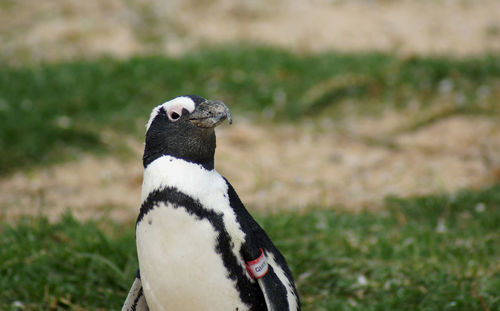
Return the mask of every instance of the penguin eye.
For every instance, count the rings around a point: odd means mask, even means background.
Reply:
[[[180,107],[173,107],[167,111],[167,114],[170,121],[175,122],[179,120],[181,118],[182,114],[182,108]]]
[[[169,115],[169,119],[172,121],[177,121],[180,117],[180,115],[176,112],[171,112]]]

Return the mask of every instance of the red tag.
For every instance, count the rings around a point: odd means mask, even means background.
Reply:
[[[252,277],[257,279],[261,278],[267,274],[268,270],[268,264],[265,256],[263,251],[260,247],[259,249],[261,253],[261,254],[257,259],[247,262],[246,265],[247,270],[251,276]]]

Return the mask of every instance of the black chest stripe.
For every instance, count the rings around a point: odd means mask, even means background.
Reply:
[[[192,198],[182,193],[173,187],[165,187],[165,188],[151,192],[141,206],[138,218],[136,224],[140,223],[147,214],[161,203],[170,203],[176,208],[183,208],[191,215],[193,215],[199,219],[207,219],[216,231],[218,237],[215,251],[222,257],[223,263],[227,271],[227,277],[236,282],[237,289],[239,293],[241,301],[250,306],[251,310],[266,310],[265,299],[257,283],[251,281],[245,276],[243,268],[238,264],[238,259],[231,251],[233,244],[223,222],[223,214],[204,208],[199,201]]]

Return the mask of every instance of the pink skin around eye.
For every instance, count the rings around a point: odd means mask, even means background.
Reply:
[[[183,106],[181,105],[174,105],[170,107],[169,107],[167,112],[168,116],[171,121],[177,121],[182,115]],[[175,114],[177,114],[177,118],[173,118],[171,117]]]

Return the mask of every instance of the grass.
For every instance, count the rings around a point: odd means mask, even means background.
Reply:
[[[500,55],[494,55],[458,60],[416,57],[403,59],[392,56],[373,53],[355,54],[326,53],[307,56],[299,56],[273,48],[243,46],[206,49],[175,58],[161,57],[138,57],[122,61],[113,59],[77,60],[72,62],[15,67],[0,64],[0,175],[11,173],[17,169],[43,165],[78,155],[82,151],[108,151],[113,148],[123,151],[115,141],[106,141],[101,133],[107,132],[143,135],[143,126],[152,108],[165,100],[181,94],[198,94],[206,97],[224,99],[236,116],[246,113],[254,114],[257,118],[291,121],[305,117],[342,117],[346,111],[358,113],[376,113],[385,109],[422,109],[444,103],[448,105],[445,115],[459,113],[492,115],[500,111],[498,99],[500,95]]]
[[[500,310],[500,268],[498,260],[500,256],[500,184],[479,192],[464,191],[452,196],[419,197],[406,200],[395,198],[387,200],[387,210],[380,212],[364,212],[356,214],[315,208],[304,212],[285,212],[270,215],[264,214],[258,215],[258,219],[287,258],[297,282],[305,310]],[[136,263],[133,223],[117,224],[105,219],[95,222],[79,222],[67,215],[57,223],[49,223],[45,218],[27,218],[14,225],[0,224],[0,309],[7,310],[46,310],[93,310],[98,309],[119,310],[135,273]]]

